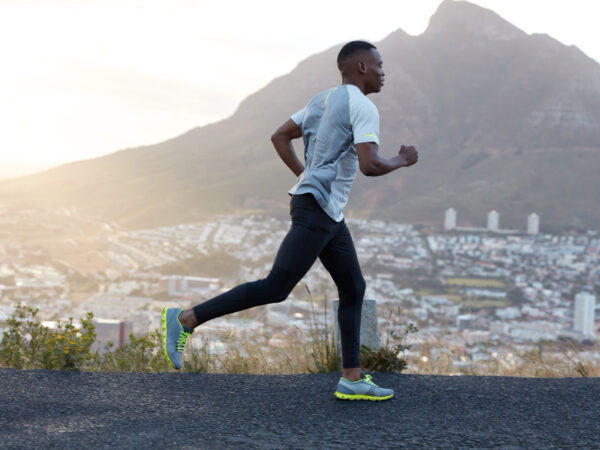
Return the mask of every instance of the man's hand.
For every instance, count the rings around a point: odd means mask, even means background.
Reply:
[[[406,146],[402,145],[399,151],[399,155],[405,162],[405,168],[414,164],[418,161],[418,152],[416,151],[414,146]]]

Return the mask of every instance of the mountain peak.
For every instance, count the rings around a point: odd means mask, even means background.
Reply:
[[[507,21],[494,12],[466,1],[444,0],[430,19],[428,27],[424,34],[427,35],[434,35],[447,34],[474,35],[493,40],[506,40],[525,35],[524,32]]]
[[[595,208],[600,185],[600,65],[547,36],[525,34],[493,12],[464,1],[445,1],[440,5],[424,35],[410,37],[400,29],[377,43],[384,56],[388,82],[381,95],[372,97],[382,115],[381,138],[385,145],[410,143],[422,150],[422,162],[415,168],[373,184],[358,176],[348,213],[416,223],[437,223],[447,204],[454,206],[465,220],[474,222],[493,206],[502,214],[504,224],[518,228],[533,209],[554,227],[597,228],[600,223],[600,208]],[[270,146],[269,137],[275,128],[316,94],[340,83],[335,61],[338,45],[303,60],[291,73],[278,78],[244,100],[234,116],[157,145],[118,152],[97,160],[72,163],[37,175],[0,182],[0,201],[43,207],[75,207],[83,212],[113,220],[125,227],[142,228],[201,220],[208,215],[267,211],[281,214],[285,209],[285,192],[293,181]]]

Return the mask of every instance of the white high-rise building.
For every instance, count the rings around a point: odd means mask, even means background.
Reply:
[[[539,217],[537,214],[533,213],[528,216],[527,225],[527,233],[531,235],[537,235],[539,232]]]
[[[493,210],[488,213],[487,220],[487,229],[494,231],[498,231],[499,229],[499,213],[494,210]]]
[[[452,208],[450,208],[445,211],[444,225],[444,229],[447,230],[451,230],[456,228],[456,219],[457,215],[456,211]]]
[[[581,292],[575,296],[574,307],[574,318],[573,329],[589,337],[594,335],[594,325],[595,303],[595,296],[586,292]]]

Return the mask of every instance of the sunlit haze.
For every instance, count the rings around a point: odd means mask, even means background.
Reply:
[[[89,0],[83,2],[71,0],[9,1],[0,1],[0,36],[3,60],[0,81],[1,164],[5,170],[18,164],[55,164],[94,157],[129,147],[158,142],[173,137],[194,127],[217,121],[232,114],[241,100],[262,87],[274,78],[290,71],[305,57],[352,39],[378,41],[399,28],[413,35],[422,34],[441,0],[337,1],[327,2],[310,0],[294,3],[259,0],[253,2]],[[597,31],[600,3],[587,0],[552,1],[534,0],[478,0],[473,3],[489,8],[528,33],[546,33],[568,45],[574,44],[591,57],[600,61],[600,41]]]

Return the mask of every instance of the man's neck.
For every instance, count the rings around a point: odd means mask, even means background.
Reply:
[[[364,87],[364,83],[362,83],[357,80],[355,80],[351,78],[342,78],[342,85],[348,84],[356,86],[364,95],[366,95]]]

